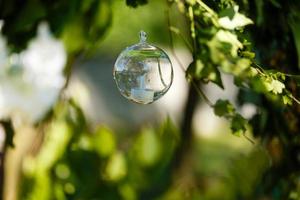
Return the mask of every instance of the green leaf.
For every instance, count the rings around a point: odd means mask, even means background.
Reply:
[[[210,50],[211,57],[213,61],[213,62],[217,63],[228,58],[228,54],[233,57],[237,57],[239,49],[243,48],[243,44],[239,41],[236,35],[228,31],[224,30],[219,30],[212,39],[207,44]]]
[[[156,164],[159,160],[162,152],[162,148],[161,141],[158,136],[158,135],[154,130],[150,128],[147,128],[143,130],[142,131],[136,140],[133,149],[134,147],[134,154],[135,158],[139,163],[141,165],[145,167],[150,167]]]
[[[204,77],[203,71],[204,65],[200,59],[196,59],[198,60],[192,62],[189,66],[186,73],[187,73],[187,77],[191,76],[192,77],[197,78],[195,79],[200,79]]]
[[[187,4],[188,3],[191,5],[195,5],[196,4],[196,0],[187,0]]]
[[[291,98],[287,95],[283,95],[282,98],[284,104],[287,105],[292,105],[292,98]]]
[[[249,72],[248,72],[250,77],[253,77],[257,76],[258,72],[258,70],[256,68],[252,67],[249,68]]]
[[[268,92],[272,91],[273,89],[273,87],[271,83],[272,83],[272,78],[270,81],[270,78],[263,78],[264,81],[263,84]]]
[[[245,58],[254,59],[255,57],[255,53],[250,51],[242,51],[240,52],[240,56],[241,56]]]
[[[253,24],[253,22],[252,20],[248,18],[244,15],[238,12],[238,6],[235,6],[233,10],[234,10],[234,14],[232,17],[232,11],[227,13],[229,14],[229,15],[219,18],[219,20],[218,21],[222,28],[223,28],[227,29],[232,30],[244,27],[245,26],[251,24]]]
[[[240,115],[241,114],[237,114],[232,118],[231,125],[231,129],[233,134],[239,136],[245,132],[246,130],[247,120]]]
[[[272,91],[273,88],[272,87],[271,83],[272,79],[265,77],[259,76],[255,76],[251,79],[250,84],[251,82],[251,88],[255,91],[261,93],[266,93]]]
[[[30,29],[34,27],[34,25],[37,21],[42,19],[46,15],[46,11],[41,2],[40,4],[39,1],[34,1],[34,4],[33,2],[25,4],[25,6],[22,10],[21,8],[21,12],[16,15],[18,16],[16,21],[14,24],[10,24],[12,25],[12,29],[16,32],[29,30]]]
[[[82,21],[79,17],[75,20],[65,25],[65,27],[61,35],[61,39],[64,43],[64,45],[68,53],[76,53],[83,49],[86,44],[86,43],[83,32],[82,27],[83,22]]]
[[[168,116],[165,120],[160,126],[159,130],[158,131],[161,138],[166,137],[164,138],[168,140],[168,142],[170,142],[170,138],[172,138],[177,142],[179,142],[181,138],[180,139],[180,134],[178,128],[173,122],[171,118]]]
[[[227,64],[223,64],[221,67],[224,72],[230,73],[236,76],[243,75],[245,75],[245,70],[249,68],[251,64],[251,62],[250,60],[245,58],[240,58],[242,59],[238,59],[235,65],[229,63]]]
[[[283,90],[285,87],[285,85],[281,82],[277,80],[274,80],[274,78],[271,82],[272,92],[275,94],[281,94]]]
[[[235,14],[235,11],[233,7],[231,7],[226,9],[225,9],[220,12],[219,15],[220,18],[227,17],[231,20],[232,20]]]
[[[93,136],[94,147],[97,153],[102,157],[107,157],[113,153],[115,153],[114,152],[116,148],[116,140],[114,135],[112,131],[109,129],[105,127],[99,127],[96,132]]]
[[[124,178],[126,175],[128,170],[125,156],[123,152],[116,152],[116,153],[112,155],[109,159],[103,175],[106,180],[109,181],[113,182],[117,182]]]
[[[210,70],[209,71],[207,78],[208,76],[208,80],[212,81],[214,83],[220,87],[220,88],[224,89],[224,86],[222,81],[220,72],[216,67],[212,66],[208,66],[206,69]]]
[[[222,117],[220,116],[230,115],[234,113],[235,111],[235,109],[233,105],[227,100],[222,100],[220,99],[215,103],[214,108],[214,112],[216,115]]]
[[[211,64],[207,62],[205,67],[204,64],[200,59],[196,59],[198,60],[192,62],[189,66],[186,72],[186,75],[187,79],[191,79],[202,80],[205,82],[209,82],[210,81],[216,84],[221,88],[224,89],[223,83],[221,77],[221,75],[218,69]]]

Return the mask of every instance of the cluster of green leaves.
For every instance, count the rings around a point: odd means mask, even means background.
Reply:
[[[201,1],[195,1],[188,4],[187,11],[188,17],[190,21],[190,25],[191,35],[194,41],[194,62],[188,67],[187,74],[188,78],[200,79],[206,82],[210,81],[215,83],[223,89],[223,85],[220,74],[220,69],[224,72],[233,74],[236,76],[243,76],[248,69],[251,63],[249,59],[240,57],[238,52],[243,49],[245,45],[240,41],[237,34],[244,26],[252,23],[252,21],[240,13],[238,11],[238,6],[230,7],[223,10],[218,14]]]
[[[170,174],[165,172],[170,168],[172,156],[180,138],[177,130],[169,119],[158,128],[145,127],[133,138],[123,137],[117,137],[115,133],[107,127],[101,126],[94,131],[89,129],[81,109],[72,101],[59,103],[54,110],[54,115],[53,120],[45,131],[45,142],[41,148],[35,156],[29,156],[24,160],[22,185],[20,195],[21,199],[42,199],[46,200],[55,199],[59,200],[72,199],[141,199],[150,198],[163,190],[170,178]],[[122,140],[122,144],[117,140]]]
[[[299,102],[286,88],[284,83],[286,74],[276,71],[264,70],[254,62],[255,53],[251,51],[251,44],[244,33],[245,26],[253,24],[253,21],[240,12],[238,7],[233,1],[209,2],[207,4],[201,0],[195,0],[183,1],[177,0],[172,2],[177,4],[178,10],[182,12],[189,20],[192,45],[193,61],[189,66],[186,72],[187,79],[191,81],[201,81],[205,83],[212,82],[216,84],[221,88],[224,89],[223,83],[221,77],[221,73],[227,73],[233,75],[236,85],[241,88],[266,95],[269,99],[282,105],[292,104],[293,100]],[[214,105],[208,102],[215,109],[215,113],[230,120],[233,133],[240,133],[245,131],[247,121],[238,113],[235,110],[230,102],[220,100]],[[171,31],[180,34],[180,30],[175,27],[170,27]]]
[[[37,26],[40,22],[45,21],[50,24],[51,31],[58,37],[62,38],[69,53],[74,53],[93,46],[105,32],[111,21],[111,2],[107,0],[71,1],[58,1],[56,2],[40,0],[30,0],[26,1],[10,0],[5,0],[0,2],[0,18],[4,23],[2,30],[7,39],[12,51],[19,51],[26,47],[27,43],[35,34]]]
[[[265,70],[262,68],[258,66],[260,68],[255,68],[256,72],[255,71],[256,76],[251,79],[250,85],[253,90],[257,92],[263,93],[267,95],[269,95],[270,99],[273,99],[285,105],[292,105],[293,101],[297,102],[299,104],[300,102],[294,97],[290,91],[286,89],[284,82],[286,80],[286,76],[287,76],[291,77],[297,81],[298,77],[297,75],[293,75],[285,74],[281,72],[274,70]]]
[[[225,117],[230,120],[231,124],[231,129],[233,134],[238,136],[244,134],[247,128],[247,120],[242,117],[239,113],[237,113],[233,105],[227,100],[223,100],[219,99],[215,104],[214,107],[214,111],[215,115],[222,117]]]

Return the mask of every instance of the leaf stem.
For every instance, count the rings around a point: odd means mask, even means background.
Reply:
[[[288,77],[295,78],[300,78],[300,75],[289,74],[287,73],[279,72],[282,74]],[[253,61],[252,62],[253,64],[260,69],[262,73],[265,73],[265,70],[258,64]]]
[[[200,0],[196,0],[196,1],[199,5],[199,6],[203,8],[211,15],[212,19],[211,19],[213,24],[217,27],[220,27],[220,25],[218,21],[219,17],[218,19],[218,14],[207,5],[202,1]]]
[[[170,8],[168,7],[167,11],[166,9],[166,14],[168,29],[170,42],[171,52],[173,55],[176,61],[179,65],[182,71],[185,73],[185,69],[186,70],[180,60],[177,56],[174,49],[174,45],[172,33],[171,28],[170,12],[169,10]]]
[[[189,42],[184,36],[179,29],[178,31],[177,28],[172,26],[169,28],[171,32],[175,33],[177,35],[182,39],[186,46],[190,51],[193,51],[193,47],[192,46]]]
[[[298,104],[300,105],[300,100],[299,100],[291,94],[290,97],[291,98]]]
[[[215,106],[214,105],[208,98],[203,91],[196,83],[194,80],[191,80],[191,82],[194,87],[199,95],[200,96],[201,96],[204,101],[211,107]]]
[[[265,70],[259,65],[255,62],[252,60],[252,63],[257,67],[258,67],[261,73],[264,73]],[[256,69],[257,69],[257,68],[256,67]]]
[[[197,3],[202,7],[209,13],[214,16],[216,16],[218,15],[214,12],[216,11],[214,11],[202,1],[200,0],[196,0]]]
[[[255,145],[255,141],[250,138],[245,134],[247,133],[243,133],[244,138],[254,145]]]

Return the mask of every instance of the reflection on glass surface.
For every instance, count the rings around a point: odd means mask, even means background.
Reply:
[[[146,36],[145,32],[141,31],[140,36],[140,41],[139,43],[126,48],[119,56],[115,64],[113,74],[119,90],[124,97],[137,103],[148,104],[153,102],[163,96],[167,92],[170,87],[172,83],[173,77],[173,73],[172,64],[167,54],[161,49],[152,45],[148,44],[146,41]]]

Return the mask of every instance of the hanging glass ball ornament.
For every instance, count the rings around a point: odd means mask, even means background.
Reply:
[[[153,102],[161,97],[167,92],[171,85],[173,80],[173,71],[172,64],[167,54],[161,49],[155,46],[151,45],[146,42],[146,34],[143,30],[140,33],[140,41],[139,43],[126,48],[118,57],[115,63],[113,73],[114,78],[116,82],[118,88],[121,94],[128,99],[137,103],[144,104],[149,104]]]

